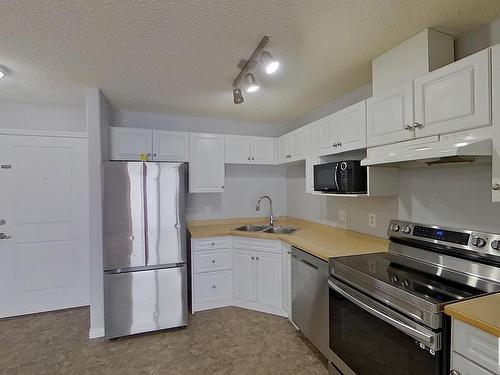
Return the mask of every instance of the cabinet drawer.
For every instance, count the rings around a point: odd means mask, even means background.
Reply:
[[[452,355],[452,361],[451,370],[455,370],[461,375],[494,375],[495,373],[488,371],[458,354],[454,352]]]
[[[252,250],[259,251],[265,251],[270,252],[281,253],[281,241],[277,240],[272,240],[256,239],[240,237],[235,237],[233,240],[233,245],[235,248]]]
[[[470,360],[471,360],[492,372],[497,374],[498,368],[498,338],[488,333],[463,322],[459,320],[453,319],[453,351],[458,353]]]
[[[231,237],[208,237],[210,238],[195,239],[194,241],[193,250],[197,251],[200,250],[207,250],[216,249],[231,248]]]
[[[210,271],[217,271],[222,270],[231,269],[232,265],[232,257],[230,249],[222,249],[220,250],[210,250],[195,252],[194,255],[194,260],[193,265],[194,273],[200,273]]]
[[[193,290],[195,302],[197,303],[214,299],[229,297],[232,295],[232,271],[228,270],[229,271],[221,271],[196,274],[193,277],[194,290]]]

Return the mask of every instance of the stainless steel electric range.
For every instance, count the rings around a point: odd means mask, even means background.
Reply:
[[[443,312],[444,306],[449,303],[490,293],[500,291],[500,235],[434,225],[419,224],[392,220],[388,229],[390,243],[388,252],[365,255],[331,258],[329,262],[329,346],[335,354],[331,367],[333,373],[365,375],[407,375],[422,375],[449,374],[450,341],[450,319]]]

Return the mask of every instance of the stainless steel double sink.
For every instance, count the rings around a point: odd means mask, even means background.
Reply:
[[[249,224],[233,229],[237,231],[248,232],[259,232],[263,233],[286,234],[291,234],[298,230],[296,228],[288,227],[274,227],[267,225],[257,225]]]

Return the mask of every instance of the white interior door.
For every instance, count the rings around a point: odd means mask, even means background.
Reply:
[[[85,139],[20,136],[0,136],[0,218],[5,221],[0,230],[7,238],[0,240],[0,318],[72,307],[88,304],[89,261],[88,240],[88,175],[86,166],[87,150]]]

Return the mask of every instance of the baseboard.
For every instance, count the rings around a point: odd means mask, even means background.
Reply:
[[[98,327],[96,328],[90,328],[89,331],[89,339],[94,339],[101,338],[105,336],[105,331],[104,327]]]

